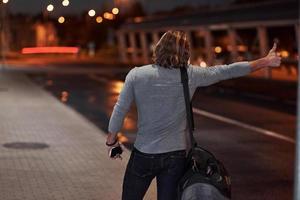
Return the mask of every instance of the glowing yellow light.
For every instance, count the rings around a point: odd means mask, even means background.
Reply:
[[[121,91],[123,87],[124,83],[125,82],[120,81],[116,81],[112,83],[112,92],[115,93],[120,94]]]
[[[106,11],[103,16],[105,16],[103,17],[107,19],[109,15],[108,11],[107,13]]]
[[[9,0],[3,0],[1,1],[5,4],[9,2]]]
[[[202,61],[200,63],[200,67],[207,67],[207,66],[206,62]]]
[[[91,17],[95,16],[96,13],[95,10],[91,9],[90,11],[89,9],[88,15]]]
[[[105,12],[103,16],[105,19],[112,20],[114,17],[114,15],[108,12]]]
[[[284,58],[289,57],[289,52],[285,50],[282,50],[280,53],[280,55]]]
[[[128,138],[121,133],[118,133],[117,138],[118,136],[118,141],[122,143],[127,143],[129,141]]]
[[[63,91],[61,94],[61,101],[63,102],[67,102],[68,100],[69,93],[67,91]]]
[[[119,9],[117,8],[113,8],[112,11],[113,14],[117,15],[119,13]]]
[[[222,48],[220,46],[216,46],[218,47],[215,47],[215,53],[221,53],[222,52]]]
[[[244,45],[241,45],[237,46],[238,51],[239,51],[243,52],[248,51],[248,47]]]
[[[64,6],[68,6],[70,4],[69,0],[63,0],[62,5]]]
[[[65,18],[62,16],[58,18],[58,22],[61,23],[61,24],[65,22]]]
[[[49,11],[50,12],[54,10],[54,6],[51,4],[50,3],[47,7],[47,11]]]
[[[96,19],[97,24],[98,23],[101,23],[103,20],[104,19],[100,16],[99,15]]]

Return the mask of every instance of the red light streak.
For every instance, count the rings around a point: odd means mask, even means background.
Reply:
[[[55,53],[64,53],[77,54],[79,52],[79,48],[77,47],[27,47],[22,49],[22,54],[32,54]]]

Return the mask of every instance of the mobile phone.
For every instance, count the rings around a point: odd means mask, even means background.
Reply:
[[[118,154],[120,154],[121,155],[123,151],[121,147],[122,146],[118,146],[113,148],[110,150],[110,157],[113,158],[114,157]]]

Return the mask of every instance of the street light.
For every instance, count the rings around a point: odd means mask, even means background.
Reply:
[[[92,10],[89,10],[88,14],[90,17],[94,17],[96,13],[95,10],[91,9]]]
[[[105,12],[103,15],[104,18],[109,20],[113,20],[114,19],[114,15],[108,12]]]
[[[101,16],[98,16],[96,19],[97,24],[98,23],[102,23],[103,19]]]
[[[113,8],[112,11],[113,14],[116,15],[119,13],[119,9],[117,8]]]
[[[62,3],[62,5],[66,7],[67,6],[70,4],[69,0],[63,0]]]
[[[9,2],[9,0],[3,0],[1,1],[5,4]]]
[[[220,46],[216,46],[214,50],[215,50],[215,53],[221,53],[222,52],[222,48]]]
[[[62,16],[58,18],[58,22],[61,24],[65,22],[65,18]]]
[[[50,3],[47,7],[47,11],[52,12],[54,10],[54,6],[51,4]]]

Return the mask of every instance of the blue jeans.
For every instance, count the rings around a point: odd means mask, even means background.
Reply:
[[[158,154],[148,154],[140,152],[134,148],[131,154],[126,170],[124,178],[123,185],[122,200],[142,200],[152,181],[156,176],[157,182],[157,200],[177,200],[177,185],[179,180],[184,173],[184,169],[186,157],[185,158],[186,150],[181,150]]]

